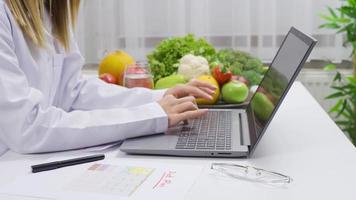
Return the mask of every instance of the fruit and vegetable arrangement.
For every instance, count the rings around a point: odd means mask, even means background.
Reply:
[[[203,38],[197,39],[192,35],[190,34],[184,37],[175,37],[164,40],[156,47],[154,51],[147,55],[149,65],[154,76],[154,80],[155,82],[160,79],[170,75],[176,73],[180,64],[179,62],[183,56],[190,54],[196,56],[200,56],[206,59],[209,64],[213,62],[216,56],[216,49]]]
[[[193,79],[209,82],[217,87],[212,100],[201,99],[197,99],[197,103],[202,105],[223,104],[239,104],[245,102],[249,96],[249,86],[258,85],[267,69],[258,58],[254,57],[247,53],[238,50],[228,49],[217,50],[203,38],[196,38],[190,34],[183,37],[175,37],[164,40],[150,53],[146,56],[153,78],[155,85],[155,89],[164,89],[173,87],[178,84],[183,84],[188,82]],[[99,66],[99,75],[101,79],[109,83],[123,85],[123,76],[125,69],[125,65],[135,63],[134,59],[129,55],[121,50],[110,54],[103,59]]]
[[[136,62],[135,61],[133,57],[123,51],[116,51],[111,53],[104,57],[99,65],[98,71],[99,75],[99,78],[108,83],[112,84],[123,85],[123,78],[125,70],[126,65],[132,64]]]

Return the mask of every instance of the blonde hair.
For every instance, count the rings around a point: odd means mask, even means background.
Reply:
[[[48,13],[51,19],[53,30],[54,35],[61,43],[67,51],[69,49],[70,31],[70,26],[75,27],[77,15],[79,10],[80,0],[7,0],[7,4],[11,11],[18,24],[27,37],[31,39],[32,42],[41,47],[46,47],[44,31],[43,19],[45,12],[49,12]]]

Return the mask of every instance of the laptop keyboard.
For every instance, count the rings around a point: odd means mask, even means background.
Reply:
[[[176,149],[190,149],[213,150],[231,150],[231,135],[232,111],[221,111],[221,110],[217,112],[211,111],[204,117],[196,120],[191,121],[188,125],[184,125],[181,130],[178,141],[176,145]]]

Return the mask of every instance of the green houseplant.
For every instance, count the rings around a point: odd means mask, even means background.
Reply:
[[[336,114],[336,123],[341,127],[344,132],[348,133],[355,146],[356,144],[356,0],[344,0],[342,6],[335,9],[328,7],[329,15],[321,15],[321,17],[328,22],[320,26],[320,28],[325,28],[336,29],[337,33],[341,33],[345,34],[344,42],[344,46],[352,45],[352,50],[351,55],[353,66],[353,76],[346,77],[342,76],[340,72],[337,72],[334,78],[333,85],[331,86],[335,91],[334,93],[326,97],[326,99],[337,99],[337,103],[330,109],[330,112]],[[325,67],[326,70],[335,70],[335,65],[331,64]]]

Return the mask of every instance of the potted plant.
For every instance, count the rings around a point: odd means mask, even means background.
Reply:
[[[336,122],[341,128],[344,132],[348,133],[355,146],[356,144],[356,0],[344,0],[342,6],[335,9],[328,7],[329,15],[321,15],[322,20],[323,18],[327,22],[319,27],[322,28],[328,28],[337,30],[337,33],[345,34],[344,41],[344,46],[352,45],[351,57],[353,65],[353,76],[343,77],[340,72],[337,72],[335,76],[333,81],[333,85],[331,86],[335,91],[334,93],[326,97],[326,99],[337,99],[337,103],[330,109],[330,112],[336,114]],[[325,67],[326,70],[334,70],[336,65],[330,64]]]

